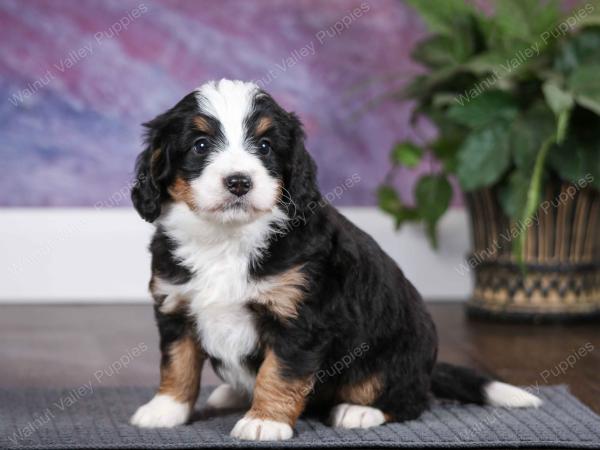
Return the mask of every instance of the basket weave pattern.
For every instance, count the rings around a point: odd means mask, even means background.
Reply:
[[[564,183],[548,187],[541,205],[532,221],[525,224],[512,221],[504,214],[493,191],[488,189],[469,194],[467,198],[471,219],[474,250],[468,259],[475,274],[475,285],[474,294],[469,304],[469,308],[496,315],[570,316],[600,313],[600,196],[598,192],[588,187],[578,189],[572,184]],[[527,233],[524,258],[525,272],[521,270],[512,254],[512,248],[519,233]]]

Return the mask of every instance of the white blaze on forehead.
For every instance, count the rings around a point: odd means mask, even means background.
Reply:
[[[235,81],[223,79],[219,81],[212,81],[205,84],[196,90],[196,96],[200,109],[207,114],[212,116],[220,122],[225,137],[229,146],[241,148],[245,138],[244,121],[251,112],[253,100],[259,89],[257,85],[251,82]]]

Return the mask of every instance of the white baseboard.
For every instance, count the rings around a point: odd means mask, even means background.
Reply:
[[[147,285],[150,273],[150,258],[147,248],[153,227],[145,223],[130,209],[97,210],[91,209],[0,209],[0,303],[25,303],[148,302]],[[465,299],[471,291],[471,276],[459,272],[458,268],[470,246],[466,213],[459,209],[451,210],[443,219],[439,228],[440,249],[433,251],[419,226],[406,226],[399,232],[394,232],[392,220],[375,208],[342,208],[342,212],[351,220],[374,237],[395,260],[427,300]]]

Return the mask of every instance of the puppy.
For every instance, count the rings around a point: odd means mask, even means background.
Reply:
[[[252,83],[225,80],[207,83],[182,99],[176,106],[147,123],[146,149],[137,157],[137,179],[132,192],[133,203],[142,218],[155,224],[156,230],[150,248],[152,255],[152,277],[150,284],[159,331],[161,352],[160,385],[154,398],[137,410],[130,422],[141,427],[173,427],[187,422],[198,397],[202,366],[207,359],[224,383],[208,397],[209,408],[249,408],[230,433],[236,438],[252,440],[280,440],[292,438],[294,424],[303,412],[329,413],[332,426],[348,428],[368,428],[390,421],[414,420],[427,408],[431,395],[460,401],[509,407],[538,406],[541,400],[523,390],[491,379],[470,370],[437,362],[437,337],[433,323],[419,294],[391,258],[369,237],[323,200],[316,182],[316,165],[304,146],[304,134],[297,116],[282,109],[271,96]]]

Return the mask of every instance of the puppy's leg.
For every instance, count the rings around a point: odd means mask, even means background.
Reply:
[[[291,438],[293,434],[293,427],[305,406],[307,395],[312,391],[312,378],[300,379],[291,379],[283,376],[281,363],[272,351],[268,351],[258,373],[254,390],[252,406],[243,418],[239,420],[231,432],[231,436],[241,439],[266,441],[267,440],[283,440]]]
[[[157,310],[157,319],[161,336],[161,351],[160,386],[154,398],[149,402],[138,409],[131,419],[132,424],[141,427],[173,427],[185,423],[189,418],[198,396],[201,371],[204,358],[200,345],[192,326],[183,313],[169,314],[164,314]]]
[[[406,374],[400,376],[396,373],[392,374],[388,374],[388,381],[383,392],[377,400],[372,406],[378,408],[386,413],[386,420],[400,422],[417,419],[427,408],[429,404],[429,382],[427,373],[415,374],[411,380]]]

